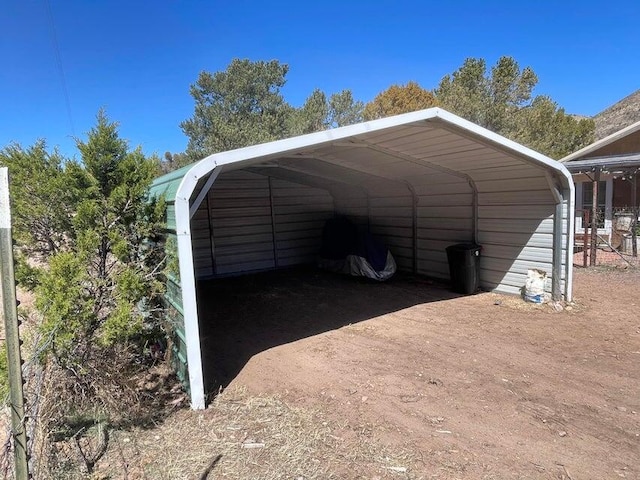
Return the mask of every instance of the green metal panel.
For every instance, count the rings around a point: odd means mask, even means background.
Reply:
[[[166,313],[167,319],[173,327],[173,338],[172,353],[171,357],[173,366],[179,379],[187,391],[189,391],[189,381],[188,372],[187,353],[184,328],[184,319],[181,311],[174,307],[171,303],[166,302]]]
[[[170,326],[173,333],[172,356],[171,354],[172,364],[177,376],[187,391],[190,393],[186,343],[182,299],[182,294],[178,264],[175,204],[175,197],[178,189],[184,177],[193,165],[189,165],[158,178],[152,183],[149,194],[150,198],[164,197],[166,202],[166,231],[165,235],[168,263],[165,278],[165,292],[164,296],[165,312],[165,319]]]
[[[183,310],[182,293],[178,268],[178,259],[177,252],[173,251],[176,246],[176,234],[170,231],[166,233],[167,240],[166,245],[168,260],[168,266],[165,275],[165,292],[164,296],[165,310],[165,318],[171,327],[173,334],[172,363],[178,377],[187,391],[189,391],[188,368]]]
[[[166,207],[166,229],[176,232],[176,223],[175,204],[167,202]]]
[[[166,278],[166,283],[165,300],[181,313],[183,313],[182,306],[182,294],[180,285],[178,280],[173,277],[168,275]]]
[[[186,166],[155,179],[150,188],[150,198],[157,198],[163,195],[167,202],[173,203],[179,186],[183,178],[192,167],[195,164],[191,164]]]

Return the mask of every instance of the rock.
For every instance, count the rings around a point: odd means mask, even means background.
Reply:
[[[242,444],[242,448],[249,449],[264,448],[265,446],[265,444],[264,443],[254,442],[247,442]]]
[[[406,467],[397,467],[393,466],[391,467],[385,467],[389,470],[400,473],[404,473],[408,470],[407,469]]]
[[[565,431],[562,431],[558,432],[558,434],[560,437],[564,437],[567,436],[567,432]]]

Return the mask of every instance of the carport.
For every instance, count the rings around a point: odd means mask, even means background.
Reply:
[[[179,274],[167,276],[168,314],[175,324],[178,337],[175,348],[178,373],[187,381],[193,409],[205,408],[205,400],[196,283],[200,280],[271,270],[313,263],[319,248],[324,222],[335,215],[344,215],[386,242],[395,258],[400,271],[446,280],[449,276],[445,247],[454,243],[475,242],[481,244],[480,283],[483,289],[518,295],[530,268],[545,270],[550,278],[548,289],[555,299],[571,300],[573,214],[573,184],[570,173],[560,163],[438,108],[425,110],[211,155],[200,161],[155,180],[151,195],[164,195],[167,201],[167,236],[176,240]]]

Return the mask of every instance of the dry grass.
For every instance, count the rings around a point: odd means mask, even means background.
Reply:
[[[318,410],[307,410],[290,406],[278,397],[251,397],[241,388],[220,394],[206,412],[195,412],[183,409],[170,416],[161,424],[152,429],[134,428],[128,431],[119,431],[112,434],[109,451],[97,466],[95,478],[150,479],[202,479],[206,478],[253,479],[278,479],[413,478],[413,466],[417,458],[405,451],[395,451],[385,446],[378,437],[376,425],[355,425],[332,423]]]
[[[86,474],[91,473],[96,462],[107,452],[111,432],[135,426],[139,428],[150,427],[170,414],[185,398],[173,374],[164,363],[145,370],[141,366],[135,367],[133,372],[120,370],[114,359],[105,357],[102,362],[93,363],[81,378],[51,361],[41,370],[44,380],[38,389],[31,388],[27,398],[37,399],[39,406],[37,415],[30,415],[38,420],[34,425],[34,431],[35,479],[87,478]]]

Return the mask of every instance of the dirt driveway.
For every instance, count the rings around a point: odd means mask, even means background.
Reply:
[[[246,387],[251,394],[277,394],[296,407],[321,409],[338,424],[362,425],[368,436],[385,445],[415,454],[411,478],[483,479],[524,478],[585,479],[640,478],[640,272],[612,270],[587,271],[575,269],[575,305],[558,313],[550,307],[525,304],[516,298],[487,293],[458,298],[436,284],[405,277],[382,285],[312,273],[299,276],[283,274],[232,281],[205,293],[216,295],[215,315],[212,311],[205,352],[211,388],[218,384]],[[335,439],[350,433],[335,431]],[[362,478],[355,472],[348,478]]]

